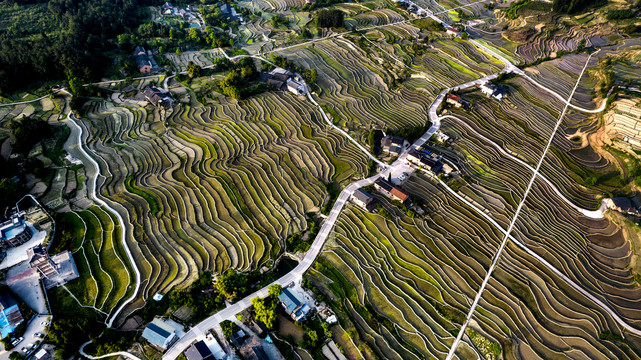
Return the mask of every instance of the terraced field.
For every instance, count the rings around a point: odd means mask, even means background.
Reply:
[[[371,345],[379,349],[381,358],[400,359],[442,358],[452,344],[451,332],[459,328],[467,310],[469,297],[474,295],[480,284],[500,239],[500,233],[481,217],[472,212],[459,200],[421,175],[409,179],[404,188],[425,201],[429,208],[428,220],[411,219],[403,216],[392,206],[385,206],[395,217],[394,221],[387,220],[381,216],[365,213],[355,208],[345,211],[336,227],[335,238],[326,246],[320,268],[332,280],[327,285],[336,295],[345,297],[343,304],[350,314],[362,336],[369,339]]]
[[[478,133],[498,144],[506,151],[533,166],[540,156],[561,108],[562,102],[525,79],[518,76],[507,83],[508,97],[500,102],[486,98],[477,90],[466,90],[461,94],[475,105],[469,113],[459,110],[452,110],[457,117],[461,118]],[[578,134],[582,136],[596,131],[598,124],[597,119],[588,119],[584,114],[569,110],[560,130],[561,134],[555,137],[551,151],[546,158],[541,173],[553,182],[562,193],[577,205],[589,209],[597,209],[601,203],[597,196],[602,195],[600,191],[583,186],[587,177],[592,176],[602,177],[604,189],[614,189],[617,185],[612,177],[618,168],[618,164],[594,150],[589,144],[571,140]],[[467,132],[456,132],[457,136],[466,137]],[[452,122],[446,121],[444,125],[447,129]],[[525,107],[529,111],[522,111]]]
[[[343,306],[360,333],[383,358],[443,358],[452,340],[451,334],[458,330],[497,246],[497,229],[475,210],[484,212],[506,229],[515,207],[522,197],[524,184],[532,174],[525,167],[506,158],[465,128],[448,122],[445,129],[460,136],[459,141],[443,152],[454,159],[457,152],[462,170],[472,180],[458,191],[467,204],[422,175],[414,176],[402,187],[426,203],[429,210],[426,220],[408,218],[384,201],[385,207],[394,217],[391,221],[353,209],[344,213],[335,231],[335,238],[322,255],[326,263],[318,268],[330,281],[328,288],[336,296],[343,296]],[[537,260],[514,245],[510,244],[476,312],[468,337],[478,350],[473,349],[464,341],[456,352],[461,359],[474,358],[477,350],[491,359],[498,343],[505,359],[530,358],[553,358],[639,359],[638,339],[626,332],[624,345],[600,339],[610,333],[621,334],[622,329],[604,310],[566,283]],[[638,328],[641,323],[640,289],[631,270],[632,251],[629,236],[637,236],[609,219],[593,220],[581,216],[538,179],[515,228],[514,237],[528,246],[580,286],[599,297],[629,323]],[[354,292],[339,290],[354,287]]]
[[[367,45],[369,51],[363,50],[354,42],[358,39],[333,39],[315,44],[302,50],[280,52],[284,55],[308,67],[317,69],[319,73],[320,101],[326,104],[335,111],[337,120],[341,125],[354,131],[363,130],[365,135],[371,126],[398,128],[425,124],[428,120],[427,115],[427,108],[442,86],[439,82],[446,82],[450,84],[460,83],[464,79],[472,79],[476,77],[475,73],[464,68],[467,63],[481,63],[487,57],[472,46],[463,42],[445,41],[438,46],[439,52],[430,53],[418,61],[410,73],[418,75],[413,84],[406,86],[393,86],[399,83],[400,73],[407,68],[401,63],[408,56],[404,46],[375,42],[379,47]],[[483,68],[477,65],[478,70],[484,70],[488,73],[499,68],[491,62]],[[463,66],[454,62],[454,57],[464,58]],[[389,34],[378,34],[383,37]]]
[[[140,108],[114,107],[111,103],[97,102],[91,104],[85,125],[90,130],[89,147],[101,158],[102,174],[108,174],[101,193],[125,208],[132,226],[133,252],[143,280],[141,296],[131,309],[155,294],[188,285],[200,270],[222,271],[228,268],[250,270],[259,268],[280,251],[281,242],[288,236],[306,228],[305,213],[319,209],[327,200],[323,182],[340,181],[364,174],[367,161],[361,153],[341,136],[327,129],[314,108],[288,94],[269,94],[239,103],[232,101],[209,107],[178,106],[168,113],[165,123],[154,121],[159,115]],[[101,286],[108,282],[105,278],[98,281]],[[99,296],[98,305],[105,301]]]
[[[72,293],[82,306],[90,307],[105,314],[110,312],[133,292],[133,274],[119,239],[121,230],[115,218],[102,208],[94,206],[84,211],[71,213],[81,220],[84,227],[81,237],[77,237],[72,252],[81,277],[67,285],[68,290]]]
[[[584,65],[587,58],[587,54],[570,54],[561,58],[546,62],[526,70],[528,75],[544,86],[553,90],[564,98],[568,97],[576,81],[576,75]],[[593,109],[597,107],[592,100],[595,95],[594,90],[596,86],[596,80],[587,73],[581,80],[580,84],[572,100],[571,104],[588,109]],[[594,68],[598,62],[598,58],[594,56],[589,67]]]

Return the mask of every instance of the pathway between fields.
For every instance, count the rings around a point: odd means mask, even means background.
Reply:
[[[607,204],[605,200],[602,200],[601,205],[598,210],[590,210],[579,207],[561,193],[559,189],[549,180],[542,174],[538,172],[537,176],[542,180],[565,202],[570,206],[588,218],[597,219],[603,218],[604,214],[607,209]],[[463,120],[453,115],[446,115],[439,118],[444,119],[452,119],[462,124],[471,132],[479,138],[489,143],[501,153],[510,159],[522,165],[534,173],[535,169],[531,165],[522,160],[503,149],[501,146],[478,132]]]
[[[0,107],[11,106],[19,105],[21,104],[25,104],[42,100],[43,99],[48,97],[50,95],[44,95],[46,96],[38,97],[40,98],[25,101],[10,103],[8,103],[0,104]]]
[[[87,178],[88,196],[98,204],[101,205],[117,217],[121,230],[120,233],[120,241],[127,255],[128,259],[135,274],[135,287],[131,296],[123,302],[119,308],[112,314],[110,320],[108,316],[106,323],[108,327],[112,326],[114,321],[122,310],[132,301],[136,298],[140,287],[141,275],[126,240],[127,233],[124,220],[118,211],[117,211],[106,202],[97,196],[96,189],[98,176],[100,176],[100,168],[97,162],[85,149],[82,141],[83,129],[80,125],[78,125],[70,108],[67,115],[69,124],[72,124],[72,132],[76,131],[76,135],[72,144],[65,143],[67,150],[77,148],[82,156],[94,167],[94,176],[90,176],[91,172],[87,171]],[[83,165],[87,166],[87,162],[83,161]],[[125,267],[128,273],[130,271]]]
[[[641,330],[634,328],[626,322],[613,310],[609,306],[586,290],[580,285],[575,282],[551,264],[541,256],[532,250],[519,240],[508,234],[506,230],[489,215],[483,211],[452,189],[444,182],[428,173],[431,177],[437,181],[455,197],[469,206],[476,212],[487,220],[504,234],[508,236],[510,240],[530,255],[534,257],[550,270],[557,275],[564,281],[579,292],[594,302],[610,315],[616,321],[623,327],[634,334],[641,336]],[[425,169],[420,169],[425,172]]]
[[[455,354],[457,348],[474,313],[487,284],[500,258],[501,254],[507,243],[510,234],[516,222],[529,193],[556,133],[561,124],[569,105],[569,103],[575,92],[593,54],[589,55],[587,60],[583,68],[569,97],[565,103],[565,107],[559,117],[547,144],[539,161],[532,177],[529,182],[522,199],[517,208],[514,216],[507,230],[504,238],[499,247],[489,268],[486,276],[475,298],[464,323],[459,331],[457,336],[448,354],[446,360],[451,360]]]

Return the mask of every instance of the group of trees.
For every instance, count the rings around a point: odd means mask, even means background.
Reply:
[[[268,329],[272,329],[275,324],[275,322],[277,315],[278,297],[282,291],[282,286],[275,284],[268,287],[268,297],[264,298],[257,297],[252,299],[251,303],[253,307],[254,316],[257,321],[262,321]]]
[[[307,231],[308,233],[306,242],[303,239],[303,235],[300,233],[295,234],[287,238],[286,242],[287,244],[287,251],[292,253],[303,252],[307,251],[311,245],[319,230],[319,226],[315,219],[308,217],[307,224]]]
[[[218,278],[215,286],[219,294],[225,297],[226,300],[232,301],[236,300],[246,294],[247,290],[247,279],[245,275],[230,269],[226,271],[223,275]]]
[[[231,69],[226,78],[216,83],[216,86],[219,92],[236,99],[243,99],[249,96],[262,92],[266,90],[266,86],[261,83],[256,83],[259,73],[252,58],[247,57],[242,59]]]
[[[51,127],[46,121],[36,118],[27,117],[19,120],[13,120],[10,125],[14,142],[12,146],[12,150],[19,153],[26,154],[39,142],[43,139],[50,138],[53,134]]]
[[[224,306],[224,302],[227,296],[219,291],[216,293],[212,280],[212,272],[204,272],[199,277],[188,289],[181,291],[175,291],[170,294],[170,307],[176,309],[184,305],[189,307],[195,315],[195,320],[205,317],[212,312]]]
[[[553,11],[557,13],[572,14],[576,14],[581,12],[589,8],[594,8],[602,6],[607,4],[607,0],[553,0]]]
[[[331,5],[344,2],[344,0],[316,0],[305,4],[302,9],[305,11],[310,11],[319,8],[325,8],[331,6]]]
[[[34,174],[41,178],[45,173],[42,161],[34,158],[25,160],[25,155],[39,142],[44,139],[51,137],[53,133],[49,124],[42,120],[37,118],[24,118],[12,121],[9,125],[14,142],[12,148],[13,152],[22,155],[15,159],[6,160],[0,156],[0,216],[6,215],[7,210],[15,206],[15,202],[21,198],[25,192],[24,185],[24,174]]]
[[[316,69],[307,69],[302,66],[297,65],[293,62],[282,56],[272,54],[272,62],[278,66],[298,73],[305,79],[308,84],[314,84],[317,80],[318,74]]]
[[[317,22],[317,26],[323,28],[328,28],[332,27],[335,28],[344,27],[344,14],[341,10],[333,9],[328,10],[326,9],[318,11],[316,20]]]
[[[115,0],[111,1],[93,0],[80,1],[66,0],[40,0],[41,3],[47,2],[47,8],[61,24],[62,30],[51,34],[43,33],[23,39],[15,39],[5,32],[0,32],[0,93],[7,93],[21,89],[32,83],[48,80],[57,80],[68,71],[83,79],[97,78],[110,60],[103,54],[109,49],[110,40],[125,29],[135,29],[146,15],[148,0]]]
[[[399,129],[393,132],[393,135],[402,137],[406,139],[411,143],[421,137],[431,126],[431,122],[428,121],[425,125],[419,125],[412,127],[407,127]],[[388,133],[392,133],[390,130]]]

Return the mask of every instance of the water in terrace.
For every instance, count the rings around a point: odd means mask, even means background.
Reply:
[[[281,277],[283,276],[292,270],[297,266],[299,262],[295,260],[288,257],[282,257],[280,261],[278,263],[276,267],[274,272],[277,277]]]

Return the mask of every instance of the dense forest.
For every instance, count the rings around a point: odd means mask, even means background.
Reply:
[[[607,0],[553,0],[553,10],[558,13],[576,14],[588,9],[589,8],[599,7],[607,4]]]
[[[63,30],[52,34],[43,33],[24,39],[16,39],[10,36],[5,31],[0,31],[0,94],[13,92],[29,84],[44,81],[62,79],[68,74],[87,80],[97,78],[110,61],[104,54],[116,36],[127,30],[135,29],[146,17],[146,5],[150,5],[155,0],[113,0],[109,1],[97,0],[16,0],[19,6],[37,3],[47,3],[47,8],[61,24]]]

